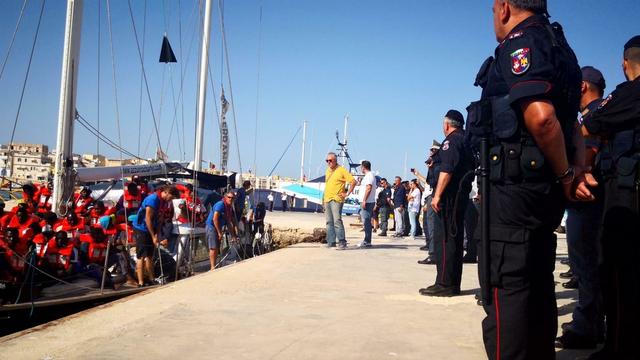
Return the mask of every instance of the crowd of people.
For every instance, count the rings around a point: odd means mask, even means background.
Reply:
[[[377,236],[387,236],[392,212],[396,237],[425,235],[428,257],[418,263],[437,265],[435,283],[418,291],[425,296],[458,296],[464,262],[477,262],[481,291],[477,298],[487,314],[482,324],[486,355],[491,359],[555,359],[554,347],[569,349],[594,349],[603,342],[602,349],[592,354],[589,359],[639,359],[640,352],[635,345],[635,327],[640,321],[640,274],[638,268],[640,215],[640,35],[624,43],[622,64],[626,80],[604,99],[606,84],[603,74],[593,66],[580,66],[558,23],[549,23],[545,0],[493,0],[494,31],[500,46],[482,65],[474,84],[482,88],[482,97],[467,108],[466,130],[464,116],[457,109],[446,112],[443,123],[444,141],[434,143],[426,157],[427,176],[412,168],[415,179],[407,182],[396,176],[392,186],[386,179],[372,180],[370,161],[363,161],[360,196],[364,238],[359,247],[371,247],[372,231],[379,229]],[[323,200],[327,227],[327,247],[347,248],[340,208],[357,183],[350,172],[338,165],[335,153],[327,154],[326,186]],[[557,338],[558,318],[553,274],[556,258],[556,231],[565,213],[570,272],[561,275],[572,280],[562,286],[578,288],[578,301],[570,322],[562,324],[562,335]]]
[[[116,288],[121,286],[142,287],[156,284],[165,280],[159,278],[158,263],[166,261],[161,253],[166,251],[166,257],[177,257],[179,238],[174,228],[185,224],[205,228],[211,268],[215,268],[224,232],[229,232],[231,241],[236,241],[240,232],[248,238],[264,234],[265,204],[261,202],[253,205],[251,184],[246,180],[240,189],[227,191],[222,197],[213,191],[202,203],[191,184],[158,184],[152,189],[145,179],[135,176],[128,182],[124,182],[123,194],[114,203],[101,200],[99,196],[93,197],[90,187],[83,187],[59,210],[64,216],[52,212],[52,182],[40,185],[29,183],[22,186],[22,200],[12,209],[5,210],[5,203],[0,200],[0,302],[26,300],[28,295],[16,300],[25,284],[35,285],[36,290],[58,283],[58,280],[72,281],[80,277],[94,278],[99,285]],[[135,248],[135,257],[128,251]],[[242,250],[249,257],[253,252]],[[168,279],[173,278],[165,270]]]

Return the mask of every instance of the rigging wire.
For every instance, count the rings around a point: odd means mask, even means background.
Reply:
[[[102,133],[97,131],[95,127],[79,113],[77,111],[76,116],[76,121],[89,132],[93,135],[99,137],[103,143],[117,151],[121,151],[125,154],[139,160],[146,160],[142,158],[123,148],[118,146],[115,142],[106,136]]]
[[[224,49],[224,54],[229,91],[231,102],[231,106],[233,118],[233,122],[234,128],[236,148],[238,155],[239,171],[242,175],[242,164],[240,151],[239,140],[237,129],[237,120],[235,108],[235,104],[232,87],[231,75],[229,61],[229,55],[224,24],[224,16],[222,6],[223,6],[221,1],[217,4],[219,4],[219,12],[221,31],[222,38]]]
[[[291,146],[298,134],[302,128],[302,126],[299,126],[296,132],[289,143],[280,157],[274,166],[269,173],[269,177],[271,176],[279,164],[282,159],[285,155]]]
[[[100,63],[101,57],[101,3],[102,2],[98,1],[98,26],[97,37],[98,35],[97,44],[97,126],[98,132],[100,129],[100,79],[101,65],[100,67],[101,61]],[[97,138],[96,149],[97,151],[96,153],[99,157],[100,153],[100,140],[101,139]]]
[[[131,0],[128,0],[128,5],[130,17],[134,33],[135,40],[140,62],[142,67],[142,72],[144,80],[147,96],[150,106],[151,113],[154,125],[155,132],[158,146],[160,153],[163,153],[159,134],[158,125],[153,107],[152,100],[145,69],[144,66],[143,58],[138,38],[137,31],[135,24],[135,21],[133,16],[133,12],[131,4]],[[163,162],[164,162],[164,159],[159,159]]]
[[[140,144],[142,125],[142,118],[143,86],[143,75],[141,70],[140,79],[140,92],[139,99],[138,134],[137,155],[140,156],[140,150],[141,142]],[[143,19],[142,44],[142,57],[144,58],[146,38],[146,28],[147,6],[147,0],[144,0]]]
[[[180,72],[181,76],[180,81],[180,88],[182,91],[184,80],[184,65],[182,61],[183,57],[183,43],[182,45],[183,34],[182,29],[181,0],[178,0],[178,17],[179,39],[179,55],[181,60],[180,65]],[[184,101],[179,100],[181,105],[182,144],[182,153],[180,158],[184,161],[186,157],[186,140],[185,136],[184,115]],[[180,139],[177,140],[180,141]]]
[[[18,31],[24,14],[25,9],[28,3],[28,0],[24,0],[23,4],[21,8],[17,22],[13,33],[10,42],[6,55],[0,68],[0,81],[2,78],[2,76],[4,72],[5,67],[9,58],[14,42]]]
[[[20,115],[25,92],[29,76],[35,49],[39,33],[42,18],[45,6],[46,0],[42,0],[41,5],[40,12],[38,20],[35,34],[30,53],[29,58],[27,69],[22,86],[21,95],[20,95],[18,107],[15,118],[11,134],[10,143],[9,149],[11,150],[13,145],[17,125]]]
[[[255,115],[254,138],[253,170],[253,174],[256,188],[258,183],[257,174],[257,142],[258,134],[259,114],[260,96],[261,74],[261,58],[262,36],[262,27],[263,5],[261,0],[259,7],[259,18],[258,37],[257,60],[257,73],[256,96]],[[253,200],[255,204],[256,201],[256,191],[254,191]]]

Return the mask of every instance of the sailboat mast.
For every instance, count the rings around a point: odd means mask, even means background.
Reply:
[[[206,103],[207,79],[207,75],[209,55],[210,31],[211,25],[212,0],[206,0],[205,6],[202,41],[201,48],[201,54],[199,80],[197,115],[197,124],[195,144],[194,169],[196,171],[201,171],[204,134],[204,127]]]
[[[73,131],[76,111],[77,78],[79,62],[79,54],[82,23],[83,0],[68,0],[65,30],[65,37],[63,55],[59,109],[55,166],[53,193],[53,211],[60,214],[62,201],[69,197],[73,191]]]
[[[344,137],[343,141],[344,147],[344,154],[342,166],[348,169],[349,169],[349,162],[347,157],[347,153],[348,129],[349,116],[347,113],[344,118]]]
[[[303,121],[303,132],[302,143],[301,160],[300,181],[300,182],[304,182],[304,178],[305,168],[304,170],[305,164],[305,155],[306,139],[307,125],[307,121]]]

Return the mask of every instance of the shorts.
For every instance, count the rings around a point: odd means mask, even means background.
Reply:
[[[209,249],[216,249],[216,250],[220,248],[220,239],[219,239],[217,231],[213,228],[207,227],[206,230],[206,237],[208,244]]]
[[[135,242],[136,248],[136,257],[139,259],[145,257],[152,258],[153,256],[154,248],[153,241],[151,237],[150,233],[135,229],[133,234]]]

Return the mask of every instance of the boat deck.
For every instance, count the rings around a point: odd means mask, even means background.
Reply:
[[[484,314],[482,308],[476,305],[474,295],[478,290],[476,265],[465,264],[461,296],[450,298],[427,298],[418,294],[418,288],[434,283],[435,267],[416,264],[425,254],[419,248],[425,241],[374,237],[374,248],[363,250],[353,248],[362,236],[357,227],[346,226],[351,248],[345,251],[324,248],[318,244],[300,244],[119,300],[48,324],[0,339],[0,354],[7,359],[84,359],[88,358],[115,359],[131,358],[304,359],[485,359],[480,324]],[[275,226],[323,227],[324,219],[322,214],[274,213],[266,215]],[[578,294],[557,285],[560,322],[567,321]],[[563,351],[558,353],[558,359],[572,359],[586,352]],[[559,258],[566,256],[566,242],[562,239],[558,242]],[[355,221],[355,217],[345,217],[345,226]],[[566,271],[566,267],[557,263],[556,272]]]

